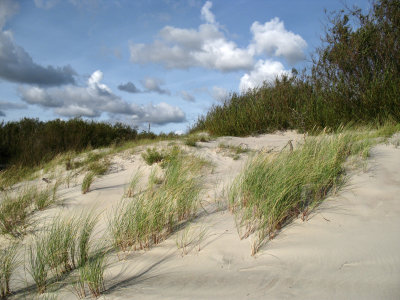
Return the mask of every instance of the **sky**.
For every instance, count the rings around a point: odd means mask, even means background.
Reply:
[[[232,93],[239,93],[272,81],[278,76],[286,75],[290,76],[293,68],[300,70],[310,65],[312,55],[320,45],[327,19],[324,10],[331,12],[355,5],[365,10],[370,7],[369,0],[217,0],[211,1],[187,0],[0,0],[0,122],[17,121],[24,117],[35,118],[45,121],[59,118],[65,120],[76,117],[114,123],[121,122],[136,127],[140,130],[147,129],[150,122],[152,132],[184,132],[213,105],[221,103]]]

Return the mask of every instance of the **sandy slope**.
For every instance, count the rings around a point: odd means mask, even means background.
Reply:
[[[263,135],[258,137],[236,138],[225,137],[208,143],[200,143],[198,148],[186,148],[213,162],[214,168],[206,178],[202,204],[207,210],[189,226],[194,238],[196,230],[207,229],[207,234],[198,247],[189,247],[189,253],[183,256],[176,244],[180,231],[149,251],[132,252],[122,260],[118,260],[116,255],[111,257],[106,274],[106,292],[103,299],[295,299],[400,299],[400,150],[391,145],[380,145],[374,148],[365,172],[359,170],[351,174],[348,184],[339,195],[329,198],[312,214],[307,222],[297,220],[283,229],[275,239],[267,243],[255,257],[250,256],[251,239],[239,240],[233,216],[223,208],[227,187],[243,166],[249,154],[241,154],[241,159],[233,160],[228,151],[217,148],[219,143],[236,145],[245,144],[249,149],[270,151],[282,149],[290,139],[301,141],[302,136],[289,132],[283,134]],[[90,193],[82,196],[79,185],[61,191],[65,205],[48,210],[37,218],[63,213],[93,209],[102,214],[99,230],[106,229],[106,217],[123,195],[125,187],[134,171],[139,168],[147,175],[150,169],[146,166],[139,154],[127,157],[120,156],[114,159],[114,171],[96,180]],[[63,289],[58,299],[76,299],[69,289]]]

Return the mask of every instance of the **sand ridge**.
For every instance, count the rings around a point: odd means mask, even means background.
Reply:
[[[341,192],[329,198],[304,222],[298,219],[281,230],[278,236],[267,243],[255,257],[251,256],[251,237],[240,241],[233,215],[226,210],[225,204],[227,188],[243,167],[247,158],[257,151],[280,151],[292,139],[294,144],[301,143],[303,136],[292,132],[285,132],[244,138],[224,137],[208,142],[199,142],[197,147],[182,146],[187,150],[212,162],[213,168],[204,179],[204,189],[201,194],[203,210],[198,218],[191,223],[189,229],[193,231],[204,229],[206,233],[204,238],[199,244],[189,248],[185,256],[176,245],[180,232],[175,233],[166,240],[147,251],[130,252],[120,261],[116,255],[111,256],[105,275],[106,292],[101,298],[108,299],[312,299],[400,299],[400,197],[400,150],[392,145],[379,145],[374,147],[364,172],[358,170],[348,175],[350,180]],[[64,204],[45,211],[43,215],[49,216],[61,213],[71,213],[93,209],[100,214],[99,233],[107,228],[107,218],[121,198],[134,171],[139,169],[147,176],[151,168],[146,165],[139,153],[132,155],[118,155],[113,158],[113,171],[95,180],[89,193],[82,196],[79,184],[59,190]],[[243,145],[251,151],[241,154],[239,159],[234,160],[228,150],[219,148],[220,143],[236,146]],[[77,299],[70,288],[60,290],[59,299]]]

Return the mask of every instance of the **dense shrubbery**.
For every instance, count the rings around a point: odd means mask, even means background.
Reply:
[[[26,166],[32,166],[49,160],[59,153],[67,151],[80,151],[89,147],[95,148],[138,138],[141,134],[138,135],[137,130],[126,125],[120,124],[111,125],[106,123],[89,122],[79,119],[73,119],[68,121],[56,120],[45,122],[34,119],[25,118],[17,122],[0,123],[0,164],[18,164]],[[148,137],[145,133],[142,137]]]
[[[317,56],[311,69],[300,76],[278,78],[273,84],[267,82],[260,88],[248,91],[240,95],[234,94],[224,104],[212,107],[206,116],[200,118],[191,131],[206,130],[215,135],[245,135],[284,129],[310,130],[327,127],[335,129],[342,124],[353,122],[358,124],[381,123],[390,118],[399,123],[400,116],[400,0],[379,0],[372,3],[372,10],[366,14],[358,9],[348,9],[338,12],[330,17],[330,24],[327,29],[323,46],[317,50]]]

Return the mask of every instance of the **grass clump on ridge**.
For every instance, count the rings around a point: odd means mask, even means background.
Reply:
[[[340,187],[345,181],[343,164],[349,156],[358,155],[362,157],[368,156],[370,147],[379,141],[378,136],[386,136],[399,129],[399,126],[387,126],[375,131],[353,131],[343,130],[331,135],[324,134],[314,137],[307,138],[304,143],[292,152],[288,151],[273,155],[260,154],[251,159],[243,171],[235,180],[230,190],[229,199],[230,210],[235,213],[241,238],[245,238],[256,232],[257,236],[252,249],[252,254],[256,253],[265,240],[273,238],[277,233],[279,229],[300,214],[303,218],[331,192]]]
[[[177,224],[189,219],[196,213],[198,206],[199,195],[201,188],[201,183],[199,175],[205,164],[203,160],[193,156],[184,155],[181,151],[166,161],[164,167],[164,177],[162,182],[158,185],[152,184],[146,190],[141,193],[137,193],[133,198],[124,199],[114,211],[114,216],[110,218],[109,227],[114,245],[124,251],[131,249],[138,249],[149,248],[151,245],[156,244],[165,239],[174,229]]]

